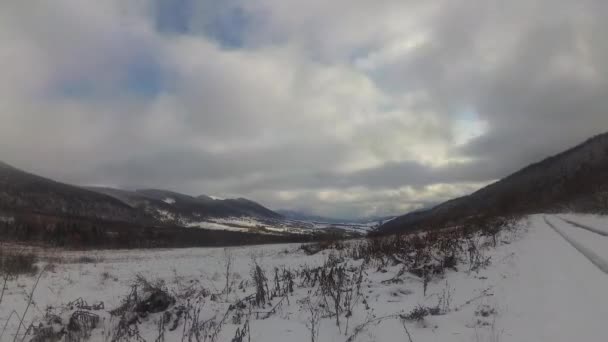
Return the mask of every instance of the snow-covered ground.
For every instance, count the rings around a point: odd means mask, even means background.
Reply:
[[[214,230],[247,231],[254,230],[259,233],[281,233],[310,234],[316,231],[336,231],[350,234],[351,235],[364,235],[368,232],[378,227],[383,221],[372,221],[364,223],[353,222],[335,223],[318,222],[280,218],[238,217],[202,217],[196,213],[192,216],[199,218],[186,217],[161,209],[155,208],[150,211],[154,216],[164,222],[176,222],[185,227],[210,229]],[[169,204],[174,204],[175,200],[167,196],[163,201]],[[220,198],[210,197],[216,201]]]
[[[443,275],[432,278],[425,292],[424,280],[414,274],[401,272],[402,265],[368,263],[363,269],[360,298],[352,304],[352,316],[342,313],[337,326],[335,317],[319,316],[317,341],[489,341],[494,342],[559,341],[606,341],[606,319],[608,315],[608,276],[572,245],[572,241],[592,251],[602,260],[608,260],[608,238],[570,224],[560,219],[560,215],[533,215],[521,221],[518,228],[501,233],[496,247],[491,246],[487,237],[476,237],[484,257],[490,260],[487,266],[471,272],[467,259]],[[68,312],[67,303],[80,298],[91,304],[102,300],[106,310],[95,311],[102,319],[92,335],[92,341],[111,341],[110,333],[116,322],[107,311],[120,306],[138,274],[150,280],[163,280],[167,289],[178,298],[178,304],[187,302],[179,296],[196,298],[201,322],[221,322],[215,341],[232,341],[237,329],[244,329],[246,321],[232,310],[228,320],[221,321],[231,304],[256,293],[251,279],[256,262],[264,270],[272,292],[275,268],[292,270],[294,274],[325,264],[334,257],[355,274],[363,262],[345,256],[343,251],[324,250],[314,255],[306,255],[297,244],[219,248],[74,252],[46,250],[41,252],[40,268],[51,262],[53,266],[42,274],[28,308],[28,295],[36,280],[36,276],[23,276],[9,281],[0,305],[0,328],[4,327],[13,310],[19,315],[11,317],[0,341],[13,341],[13,334],[18,328],[18,318],[27,309],[23,325],[41,321],[48,313],[59,314]],[[248,326],[251,341],[311,341],[311,324],[315,322],[314,309],[326,306],[315,293],[315,287],[301,284],[302,276],[297,275],[293,292],[269,300],[268,304],[240,313],[250,318]],[[156,341],[163,313],[155,313],[139,319],[138,332],[146,341]],[[419,306],[441,308],[440,314],[427,316],[420,320],[403,319]],[[608,225],[608,218],[567,215],[568,220],[604,227]],[[184,328],[179,322],[179,328],[166,334],[165,341],[181,341]],[[227,260],[231,260],[228,275],[231,291],[225,294]],[[206,296],[196,296],[205,290]],[[561,232],[554,230],[548,222]]]
[[[187,227],[211,229],[217,230],[246,231],[255,230],[259,232],[276,233],[285,232],[299,234],[309,234],[318,231],[338,231],[360,235],[364,235],[378,226],[378,222],[362,223],[329,223],[313,222],[284,219],[263,219],[252,217],[243,217],[215,218],[211,217],[194,221],[182,220],[182,224]],[[168,217],[166,213],[158,210],[160,217]],[[169,218],[174,219],[174,217]]]
[[[284,232],[298,234],[309,234],[315,231],[312,225],[302,222],[288,220],[268,219],[260,219],[253,217],[231,217],[229,218],[207,218],[196,221],[183,221],[183,225],[187,227],[219,230],[242,231],[250,231],[254,230],[259,233],[280,233]]]
[[[371,221],[373,222],[361,223],[354,223],[350,222],[338,223],[314,222],[310,222],[313,229],[338,229],[350,232],[360,233],[364,234],[376,228],[380,225],[381,221]]]
[[[606,220],[604,216],[588,214],[573,214],[562,214],[557,216],[563,220],[570,221],[571,224],[582,226],[592,230],[596,231],[602,235],[608,235],[608,220]]]

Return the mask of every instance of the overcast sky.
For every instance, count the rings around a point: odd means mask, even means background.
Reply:
[[[245,196],[273,208],[297,209],[328,216],[341,217],[398,214],[470,192],[521,167],[608,130],[608,2],[579,0],[433,0],[60,0],[0,1],[0,160],[35,173],[75,184],[165,188],[194,195]]]

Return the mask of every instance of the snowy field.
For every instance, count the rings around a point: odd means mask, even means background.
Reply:
[[[430,248],[424,255],[430,257],[417,268],[398,262],[408,257],[417,258],[414,252],[392,259],[358,258],[349,253],[360,241],[354,241],[336,250],[328,248],[310,256],[296,244],[246,247],[75,252],[40,250],[39,274],[18,277],[7,282],[0,304],[1,341],[29,341],[37,333],[50,335],[70,326],[70,319],[77,321],[71,327],[82,330],[87,321],[91,326],[80,334],[92,341],[333,341],[496,341],[606,342],[606,319],[608,315],[608,276],[597,264],[608,260],[608,238],[570,223],[564,219],[607,231],[608,219],[596,216],[574,215],[534,215],[499,233],[494,246],[492,237],[476,234],[468,240],[458,240],[458,263],[435,274],[414,272],[430,269],[439,255]],[[153,310],[132,312],[135,293],[142,302],[158,289],[170,295],[172,301],[158,313]],[[262,280],[262,294],[255,280]]]
[[[379,226],[379,222],[375,221],[366,223],[332,223],[314,222],[284,219],[261,219],[253,217],[232,217],[230,218],[209,218],[198,220],[194,220],[180,219],[180,224],[186,227],[218,230],[241,231],[254,231],[260,233],[267,233],[271,234],[276,233],[311,234],[316,232],[331,231],[335,231],[359,235],[363,235]],[[171,221],[176,219],[169,213],[158,209],[157,215],[166,221]]]

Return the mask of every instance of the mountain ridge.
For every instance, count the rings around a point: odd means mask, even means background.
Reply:
[[[202,218],[254,217],[264,219],[280,219],[282,216],[254,201],[243,198],[229,199],[214,199],[206,195],[192,196],[168,190],[156,189],[139,189],[132,191],[106,187],[89,187],[88,189],[109,195],[121,200],[130,205],[138,207],[154,215],[154,211],[162,210],[172,214],[174,217],[181,217],[188,220],[194,220]]]
[[[195,197],[168,190],[152,189],[127,190],[108,187],[86,187],[60,182],[19,169],[0,160],[0,211],[10,211],[29,212],[48,215],[63,215],[75,217],[144,224],[161,224],[167,221],[177,224],[179,220],[163,220],[159,213],[169,213],[176,218],[180,217],[190,220],[205,218],[252,217],[263,219],[281,219],[282,216],[256,202],[244,198],[216,200],[204,195]]]
[[[60,182],[24,171],[14,167],[4,162],[0,162],[0,210],[25,211],[30,210],[38,213],[49,214],[59,214],[77,217],[89,217],[99,219],[109,219],[113,217],[126,222],[132,222],[136,220],[143,220],[147,219],[135,210],[124,203],[112,197],[85,189],[80,187]]]

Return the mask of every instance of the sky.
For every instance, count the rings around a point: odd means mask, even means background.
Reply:
[[[352,218],[401,214],[471,192],[522,167],[577,144],[608,129],[608,26],[606,1],[504,0],[223,0],[34,0],[0,2],[0,160],[20,168],[68,183],[135,188],[161,188],[192,194],[250,198],[274,209],[291,209],[331,217]]]

